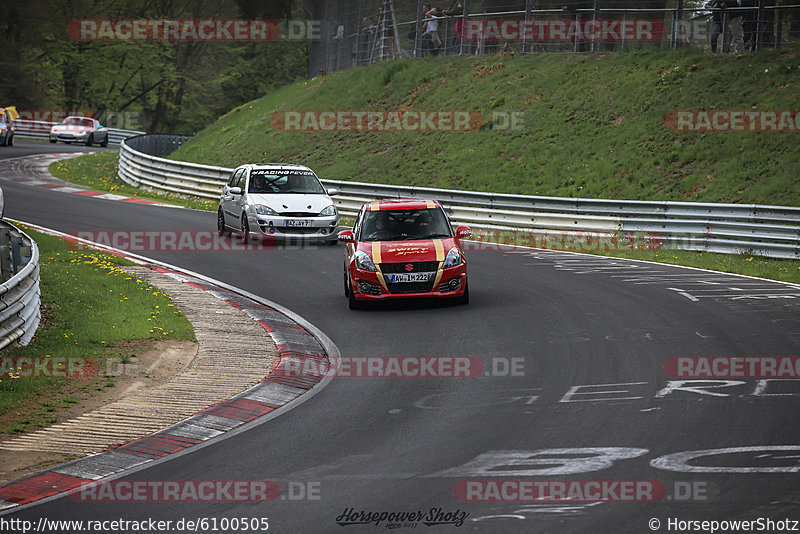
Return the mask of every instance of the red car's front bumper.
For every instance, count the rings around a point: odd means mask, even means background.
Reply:
[[[425,282],[412,282],[390,283],[387,279],[387,274],[357,269],[351,262],[349,273],[353,294],[357,301],[378,301],[409,298],[454,298],[463,297],[467,288],[467,271],[465,263],[437,272],[433,281]]]

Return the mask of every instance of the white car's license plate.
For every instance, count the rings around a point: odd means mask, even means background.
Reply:
[[[310,220],[285,220],[285,227],[312,227],[312,221]]]
[[[429,278],[429,273],[405,273],[401,274],[392,274],[390,280],[391,283],[418,282],[427,282]]]

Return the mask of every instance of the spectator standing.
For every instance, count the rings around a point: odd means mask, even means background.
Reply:
[[[713,0],[706,5],[713,9],[712,14],[712,21],[713,23],[710,38],[711,49],[712,53],[716,53],[719,36],[723,35],[722,53],[729,53],[732,38],[731,25],[728,16],[729,15],[725,10],[730,7],[737,7],[739,3],[735,0]]]
[[[737,54],[744,51],[743,26],[742,11],[738,10],[728,12],[728,21],[731,32],[731,48],[733,52]],[[728,2],[728,8],[740,7],[737,0],[732,0]]]
[[[455,20],[453,27],[453,41],[454,53],[457,55],[461,55],[461,45],[464,31],[463,4],[460,2],[452,2],[450,8],[444,13],[449,17],[453,17]]]
[[[567,23],[568,27],[575,22],[580,22],[577,13],[577,7],[565,4],[563,4],[561,8],[563,15],[568,18]],[[569,40],[573,43],[573,52],[585,52],[590,50],[590,43],[581,39],[579,40],[576,35]]]
[[[751,8],[743,12],[742,16],[744,49],[747,50],[755,51],[757,46],[758,17],[757,0],[741,0],[740,3],[741,7]]]
[[[364,17],[361,26],[358,50],[358,64],[363,65],[369,64],[369,60],[371,56],[371,51],[374,45],[376,30],[377,29],[375,25],[369,17]]]

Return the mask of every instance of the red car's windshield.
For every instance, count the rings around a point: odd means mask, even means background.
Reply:
[[[452,237],[452,232],[446,217],[439,208],[432,209],[386,210],[365,212],[361,228],[360,241],[388,241],[445,238]]]

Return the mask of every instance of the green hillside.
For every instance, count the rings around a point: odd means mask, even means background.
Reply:
[[[290,85],[232,110],[189,141],[171,158],[230,167],[247,162],[296,162],[311,166],[322,178],[540,195],[800,205],[800,132],[724,133],[673,132],[664,125],[664,117],[672,110],[795,110],[800,92],[800,54],[768,51],[750,55],[707,55],[697,51],[653,51],[609,55],[507,55],[396,61],[342,72]],[[269,120],[279,110],[475,110],[487,117],[493,112],[525,113],[525,130],[488,129],[469,132],[340,132],[290,133],[275,130]]]

